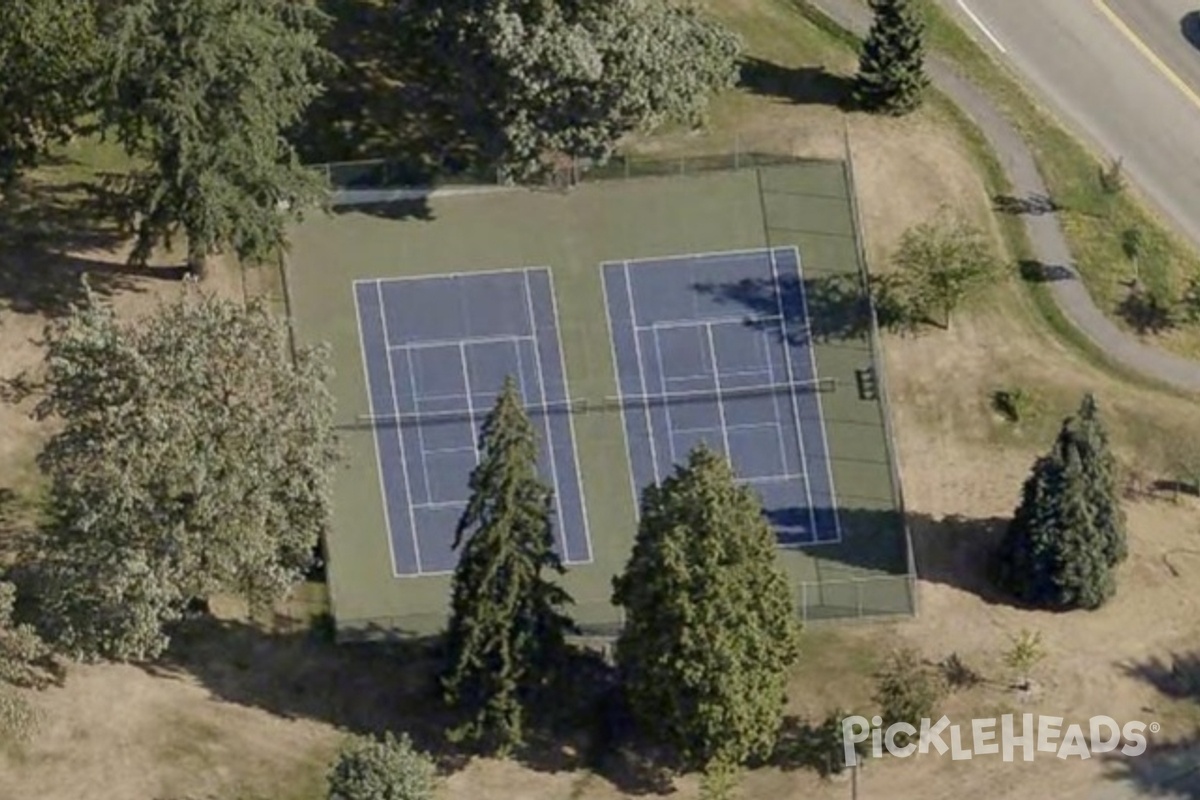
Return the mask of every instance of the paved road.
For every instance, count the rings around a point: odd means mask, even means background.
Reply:
[[[1200,364],[1145,344],[1121,330],[1095,305],[1073,266],[1069,249],[1056,214],[1048,213],[1023,217],[1035,256],[1048,276],[1052,276],[1051,292],[1067,318],[1114,361],[1145,376],[1193,392],[1200,392]],[[1016,196],[1045,197],[1047,192],[1031,152],[1021,136],[983,93],[939,58],[931,58],[928,67],[933,82],[974,120],[1004,167]],[[870,25],[870,14],[859,0],[814,0],[815,4],[837,22],[861,35]],[[1031,0],[997,0],[1033,7]],[[1052,0],[1053,4],[1068,2],[1078,4],[1088,0]]]
[[[941,0],[982,43],[1006,56],[1074,127],[1110,155],[1123,157],[1127,173],[1185,235],[1200,247],[1200,51],[1186,39],[1181,24],[1186,18],[1188,34],[1200,43],[1200,0],[960,0]]]

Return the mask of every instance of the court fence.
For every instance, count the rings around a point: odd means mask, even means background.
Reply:
[[[803,623],[834,621],[839,622],[874,619],[893,616],[911,616],[915,613],[917,591],[915,574],[880,575],[816,581],[802,581],[799,585],[798,611]]]
[[[603,161],[584,159],[567,159],[544,175],[540,187],[553,190],[566,190],[581,182],[605,180],[696,175],[704,173],[803,163],[828,163],[828,159],[821,159],[742,149],[736,146],[732,150],[716,153],[672,156],[629,154],[616,154]],[[309,167],[324,176],[340,202],[353,203],[355,196],[363,196],[361,202],[371,202],[375,192],[410,190],[415,194],[446,188],[508,187],[517,185],[502,169],[490,168],[469,170],[442,174],[414,168],[401,162],[385,159],[366,160],[313,164]],[[528,188],[537,188],[539,183],[522,184]]]

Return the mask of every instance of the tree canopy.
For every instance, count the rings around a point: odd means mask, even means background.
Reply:
[[[1008,528],[997,557],[996,578],[998,584],[1026,602],[1056,608],[1097,608],[1115,592],[1114,567],[1127,557],[1124,521],[1117,485],[1115,460],[1110,452],[1094,399],[1090,394],[1084,397],[1077,415],[1064,421],[1052,451],[1037,461],[1023,488],[1022,500]]]
[[[229,249],[243,259],[262,260],[283,248],[286,219],[322,198],[322,178],[302,166],[283,134],[321,91],[320,76],[333,67],[335,59],[319,45],[319,33],[328,19],[307,0],[130,0],[106,17],[104,69],[100,82],[103,116],[127,151],[147,165],[133,175],[129,185],[130,209],[138,214],[132,262],[144,265],[157,244],[169,244],[180,230],[186,238],[189,268],[201,274],[207,256]]]
[[[76,127],[77,120],[86,108],[90,80],[97,65],[98,43],[95,6],[91,0],[3,0],[0,4],[0,184],[11,182],[22,170],[36,165],[51,144],[65,140]]]
[[[409,737],[405,734],[398,739],[389,732],[381,738],[366,736],[351,736],[343,745],[327,777],[328,800],[431,800],[436,787],[436,767],[429,756],[415,749]]]
[[[854,88],[854,95],[857,105],[867,111],[897,116],[910,113],[920,106],[929,83],[924,67],[924,40],[925,26],[919,6],[911,0],[868,0],[875,17],[863,43]]]
[[[564,637],[573,627],[562,610],[571,600],[565,591],[544,574],[564,572],[559,556],[553,549],[552,491],[537,478],[537,441],[513,380],[509,377],[483,424],[479,441],[479,463],[469,478],[470,498],[459,522],[455,544],[461,555],[454,576],[443,688],[447,702],[466,719],[453,736],[488,750],[502,752],[522,743],[526,705],[551,678],[564,650]]]
[[[455,111],[488,164],[502,167],[519,180],[537,173],[545,156],[561,154],[583,158],[605,159],[623,134],[654,127],[667,119],[693,123],[699,121],[713,92],[735,82],[741,43],[733,33],[694,10],[661,0],[617,0],[598,4],[559,0],[500,0],[496,2],[423,0],[420,4],[429,21],[427,49],[440,64],[439,73],[459,106]]]
[[[964,219],[943,209],[934,220],[914,226],[905,232],[892,260],[897,272],[888,288],[893,294],[891,299],[903,307],[902,317],[912,324],[927,321],[949,329],[953,312],[964,302],[991,286],[1000,278],[1001,270],[992,246],[984,232]]]
[[[787,673],[798,654],[798,627],[790,587],[776,560],[776,539],[753,492],[737,483],[726,459],[701,447],[669,477],[643,491],[640,522],[633,553],[623,573],[614,580],[614,603],[624,608],[627,620],[616,646],[618,668],[635,718],[646,732],[674,748],[685,765],[708,769],[715,765],[733,766],[768,754],[774,746],[782,718]]]
[[[169,642],[163,626],[179,618],[188,603],[220,593],[236,594],[262,605],[282,595],[305,573],[329,518],[329,484],[336,456],[332,430],[333,402],[325,387],[327,368],[323,349],[302,349],[289,361],[285,327],[261,301],[247,307],[198,294],[163,306],[143,321],[121,325],[95,298],[47,328],[47,392],[38,413],[59,419],[61,428],[40,453],[39,463],[49,482],[47,537],[40,595],[45,628],[62,650],[78,658],[142,659],[157,656]]]

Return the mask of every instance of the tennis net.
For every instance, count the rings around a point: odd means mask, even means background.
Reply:
[[[524,408],[531,418],[559,414],[585,414],[703,403],[721,402],[750,397],[785,397],[819,392],[823,393],[837,391],[837,381],[833,378],[820,378],[812,381],[719,388],[640,395],[623,395],[600,398],[579,398],[528,405]],[[393,426],[430,425],[463,421],[481,422],[490,411],[490,407],[478,407],[473,408],[465,407],[448,410],[433,410],[385,415],[359,415],[357,422],[373,426]]]

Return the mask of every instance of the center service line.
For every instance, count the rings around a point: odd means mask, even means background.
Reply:
[[[1007,54],[1007,50],[983,22],[966,4],[964,0],[955,0],[960,8],[984,34],[1001,53]]]

